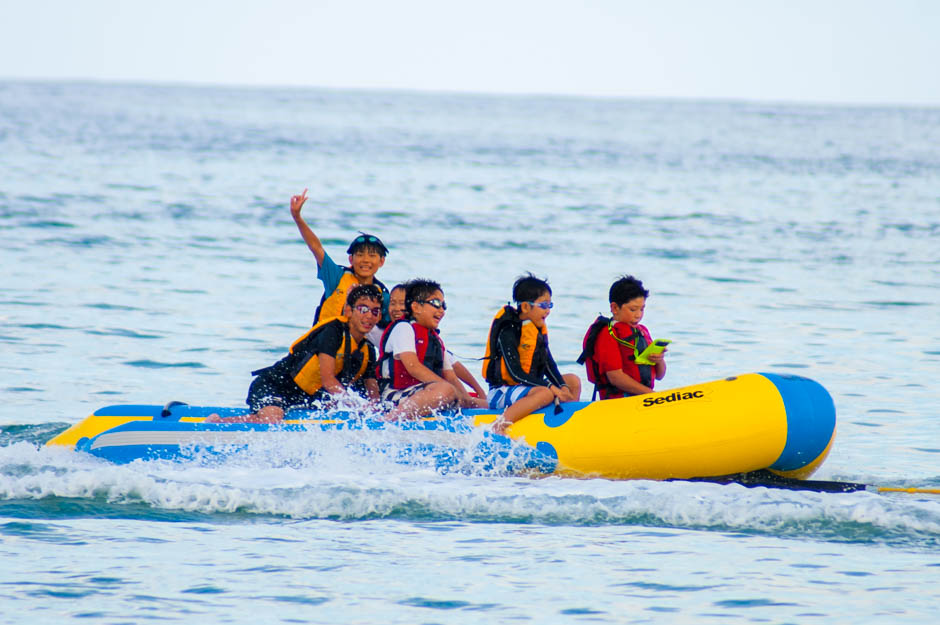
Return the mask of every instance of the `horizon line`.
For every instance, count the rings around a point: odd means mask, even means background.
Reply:
[[[393,86],[327,85],[268,83],[212,82],[180,79],[170,80],[133,78],[45,77],[0,76],[0,83],[52,83],[179,88],[184,87],[201,89],[292,90],[441,95],[497,97],[582,99],[587,100],[699,102],[768,105],[834,107],[857,108],[889,108],[940,109],[940,102],[935,103],[902,101],[839,101],[820,99],[761,98],[750,96],[710,96],[613,94],[540,91],[507,91]]]

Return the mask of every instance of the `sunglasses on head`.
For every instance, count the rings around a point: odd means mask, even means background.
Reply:
[[[382,311],[381,307],[377,307],[371,308],[365,305],[357,305],[353,309],[363,315],[371,313],[373,316],[378,317],[380,316]]]
[[[544,310],[551,310],[553,307],[553,302],[537,302],[531,301],[533,302],[528,302],[532,306],[540,308]]]
[[[445,302],[437,298],[429,300],[415,300],[419,303],[428,304],[436,309],[441,310],[447,310],[447,306]]]
[[[386,247],[379,238],[373,235],[365,234],[359,234],[350,244],[346,252],[352,255],[359,246],[367,245],[371,245],[375,247],[379,250],[380,254],[384,256],[388,251]]]

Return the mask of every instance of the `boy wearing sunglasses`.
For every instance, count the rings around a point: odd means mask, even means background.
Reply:
[[[549,349],[546,319],[553,305],[551,301],[552,292],[548,283],[528,273],[517,279],[513,286],[512,295],[517,307],[506,305],[497,314],[490,328],[484,361],[483,374],[490,387],[488,405],[490,409],[503,411],[502,416],[494,423],[493,430],[501,435],[514,422],[556,401],[563,402],[578,401],[580,396],[580,381],[577,375],[560,373]]]
[[[406,284],[398,284],[391,289],[389,303],[389,314],[391,322],[397,321],[405,317],[405,298]],[[480,398],[486,397],[486,393],[480,384],[468,369],[461,363],[457,359],[452,352],[448,351],[448,355],[451,357],[453,369],[457,378],[472,388],[476,396]],[[372,340],[372,334],[376,334],[374,329],[369,338]],[[381,337],[381,331],[378,331],[379,337]],[[378,345],[378,339],[373,343]]]
[[[384,332],[379,343],[379,362],[378,371],[382,399],[396,405],[387,418],[392,421],[415,418],[457,403],[463,407],[485,407],[485,400],[472,398],[454,373],[452,359],[439,335],[438,328],[447,308],[440,285],[434,281],[418,279],[405,284],[405,316],[389,325]]]
[[[250,386],[246,401],[252,414],[223,419],[211,414],[205,422],[254,422],[275,423],[281,421],[289,409],[320,409],[333,398],[352,390],[373,400],[378,400],[378,387],[375,377],[375,350],[365,337],[380,318],[382,296],[376,285],[358,285],[351,288],[346,300],[345,315],[322,320],[291,345],[288,355],[270,367],[252,372],[255,377]]]
[[[342,315],[347,293],[353,287],[359,284],[374,285],[380,290],[382,298],[381,305],[382,315],[376,327],[383,328],[389,323],[388,307],[389,303],[389,292],[385,285],[374,276],[384,264],[388,250],[378,237],[363,233],[353,239],[347,250],[349,266],[343,267],[336,264],[325,250],[320,240],[301,216],[301,209],[307,199],[307,188],[302,194],[292,196],[290,202],[291,214],[305,242],[315,257],[318,267],[318,277],[324,285],[324,292],[314,318],[314,325],[323,319]],[[373,333],[373,338],[378,339],[378,333]]]
[[[592,353],[588,354],[588,336],[585,337],[585,359],[589,380],[594,382],[601,399],[617,398],[643,394],[652,392],[656,380],[661,380],[666,374],[665,352],[648,354],[648,360],[653,364],[638,364],[635,359],[653,342],[647,328],[641,324],[649,291],[645,289],[642,282],[632,276],[623,276],[612,284],[609,291],[611,318],[599,317],[588,332],[595,335]]]

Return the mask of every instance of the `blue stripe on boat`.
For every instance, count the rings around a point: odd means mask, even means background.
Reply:
[[[780,471],[791,471],[805,466],[817,458],[825,449],[829,442],[835,427],[835,409],[833,401],[826,389],[813,380],[798,376],[760,373],[774,383],[784,403],[787,420],[787,440],[784,449],[777,461],[769,468]]]

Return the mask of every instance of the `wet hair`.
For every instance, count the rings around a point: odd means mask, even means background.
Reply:
[[[649,298],[649,291],[645,289],[642,282],[638,279],[630,275],[625,275],[614,282],[610,288],[609,297],[609,302],[620,306],[634,299],[641,297]]]
[[[412,307],[412,303],[428,299],[432,295],[438,291],[444,293],[439,283],[431,280],[418,278],[405,283],[406,294],[405,297],[405,319],[413,319]]]
[[[402,283],[395,285],[390,291],[390,293],[395,291],[397,290],[401,290],[406,291],[407,289],[407,283]]]
[[[347,254],[352,255],[359,251],[363,251],[367,253],[372,252],[377,253],[380,257],[385,258],[388,253],[388,249],[379,238],[374,235],[361,232],[357,237],[352,240],[347,250]]]
[[[547,281],[536,277],[532,273],[528,273],[517,278],[513,286],[512,295],[513,300],[518,303],[534,301],[546,293],[551,295],[552,291]]]
[[[351,308],[355,305],[358,300],[362,298],[370,299],[381,303],[383,300],[382,293],[376,285],[372,284],[360,284],[351,288],[348,293],[346,301],[347,305]]]

